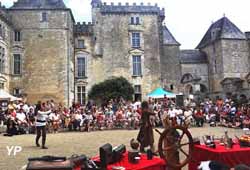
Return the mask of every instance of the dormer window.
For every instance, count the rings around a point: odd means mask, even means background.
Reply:
[[[211,33],[211,37],[212,41],[216,40],[217,36],[218,36],[220,29],[216,28],[212,29]]]
[[[47,22],[48,20],[47,16],[48,18],[47,13],[48,12],[42,12],[41,21],[42,22]]]

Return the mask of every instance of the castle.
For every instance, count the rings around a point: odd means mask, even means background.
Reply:
[[[65,6],[63,0],[18,0],[11,8],[6,8],[0,4],[0,88],[10,92],[14,95],[27,98],[28,102],[34,103],[38,100],[46,100],[50,99],[70,105],[73,100],[85,104],[88,92],[93,85],[110,78],[123,75],[133,85],[135,90],[134,99],[144,99],[147,94],[159,86],[175,93],[192,94],[201,98],[207,96],[212,97],[230,95],[248,95],[250,87],[250,70],[249,66],[250,42],[250,32],[242,33],[228,18],[224,17],[212,24],[195,50],[180,50],[180,45],[164,24],[165,10],[156,5],[146,4],[107,4],[99,0],[92,0],[92,23],[76,23],[70,9]]]

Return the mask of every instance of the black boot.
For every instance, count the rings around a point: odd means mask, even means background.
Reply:
[[[42,140],[42,149],[47,149],[49,148],[45,146],[46,141],[46,137],[43,137]]]
[[[39,140],[40,137],[37,136],[36,139],[36,146],[39,147],[40,147]]]

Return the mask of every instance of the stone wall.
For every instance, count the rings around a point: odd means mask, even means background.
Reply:
[[[216,41],[215,43],[208,46],[201,50],[203,51],[207,54],[209,63],[208,69],[209,67],[209,78],[208,76],[209,82],[210,92],[213,96],[218,95],[224,95],[225,91],[224,93],[221,83],[225,78],[241,78],[243,81],[248,72],[249,74],[249,52],[247,44],[248,43],[244,40],[219,40],[221,41]]]
[[[171,87],[169,86],[173,85],[173,92],[178,93],[180,92],[181,88],[181,83],[180,85],[181,77],[181,69],[180,60],[179,55],[180,57],[180,51],[179,46],[173,45],[164,45],[162,50],[163,53],[161,57],[161,71],[163,83],[165,88],[169,90],[171,90]]]
[[[208,72],[209,78],[208,76],[209,86],[209,92],[211,93],[215,93],[223,91],[220,83],[224,78],[223,72],[224,72],[223,62],[222,53],[222,48],[221,41],[217,41],[212,44],[200,50],[206,53],[208,60]]]
[[[115,76],[122,76],[129,80],[133,85],[141,85],[143,97],[148,93],[160,86],[160,52],[159,29],[159,20],[158,15],[154,14],[150,15],[136,15],[140,17],[141,23],[140,25],[130,25],[130,17],[135,16],[131,14],[122,15],[124,14],[104,14],[96,13],[93,22],[95,23],[94,30],[95,45],[93,53],[94,55],[90,68],[93,68],[90,81],[88,80],[90,87],[94,84]],[[136,55],[142,55],[142,77],[132,77],[132,55]],[[141,48],[135,49],[131,47],[131,35],[133,31],[140,32],[141,38]]]
[[[9,91],[10,74],[11,68],[9,64],[10,63],[11,53],[10,48],[11,50],[11,39],[12,27],[8,24],[0,17],[0,23],[3,28],[4,26],[4,31],[3,31],[4,36],[2,38],[0,35],[0,47],[3,48],[5,53],[4,57],[4,69],[2,73],[0,73],[0,83],[3,83],[4,87],[3,89],[11,93],[11,91]]]
[[[41,14],[45,10],[10,10],[9,13],[11,15],[15,28],[20,29],[21,30],[22,40],[18,45],[21,50],[23,66],[22,67],[22,75],[13,77],[10,88],[12,89],[17,87],[23,89],[23,93],[27,95],[28,102],[34,103],[38,100],[48,100],[53,99],[57,102],[61,102],[67,105],[72,102],[68,101],[73,99],[73,81],[73,69],[73,30],[73,26],[71,17],[68,11],[64,10],[60,11],[61,10],[46,11],[48,14],[48,22],[41,22]]]
[[[222,46],[223,62],[224,78],[229,77],[238,77],[244,79],[245,77],[249,71],[249,53],[247,43],[247,41],[243,40],[236,40],[232,41],[228,40],[222,40]]]

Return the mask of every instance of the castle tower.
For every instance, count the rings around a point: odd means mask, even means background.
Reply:
[[[99,0],[93,0],[91,4],[92,6],[93,34],[93,66],[89,66],[88,68],[93,68],[91,80],[88,80],[88,86],[92,86],[92,85],[113,77],[117,77],[121,76],[125,78],[134,86],[136,94],[134,100],[145,98],[147,94],[161,85],[160,57],[161,49],[161,42],[160,38],[161,36],[162,22],[165,16],[165,10],[157,6],[157,4],[153,5],[140,3],[140,4],[133,3],[133,4],[126,3],[124,4],[120,3],[116,4],[112,3],[109,4],[103,3]]]
[[[62,0],[18,0],[12,7],[8,9],[8,14],[12,19],[13,25],[15,29],[12,47],[13,54],[12,59],[12,66],[17,66],[17,68],[13,68],[13,77],[10,84],[10,89],[18,89],[27,97],[28,101],[33,103],[39,100],[45,101],[52,99],[57,102],[61,102],[68,106],[70,105],[74,98],[73,87],[74,77],[70,67],[72,65],[73,51],[73,27],[74,19],[71,10],[67,8]]]
[[[101,10],[102,4],[101,0],[92,0],[91,4],[92,8],[92,21],[94,26],[93,37],[94,47],[93,52],[95,56],[101,56],[103,55],[102,42],[102,19]]]
[[[226,94],[230,95],[237,94],[241,93],[244,84],[243,81],[249,70],[248,48],[245,34],[234,24],[225,16],[211,25],[199,44],[197,48],[206,53],[208,57],[208,62],[209,88],[209,92],[217,96],[217,95],[221,95],[225,96]]]
[[[180,55],[180,48],[179,50],[180,43],[178,43],[167,27],[165,25],[161,27],[163,32],[162,35],[163,42],[162,40],[162,46],[161,65],[161,74],[163,86],[166,90],[168,90],[172,91],[176,93],[179,92],[179,87],[181,76]]]

